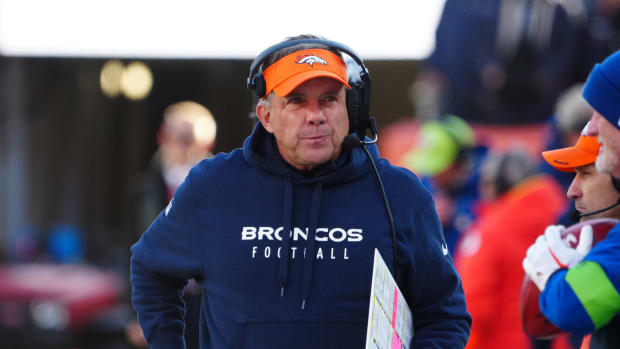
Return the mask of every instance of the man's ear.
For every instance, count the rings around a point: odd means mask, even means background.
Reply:
[[[266,105],[262,103],[258,103],[256,107],[256,114],[258,118],[263,126],[269,133],[273,133],[273,128],[271,122],[271,109]]]

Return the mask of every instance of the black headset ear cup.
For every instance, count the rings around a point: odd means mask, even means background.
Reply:
[[[349,121],[349,134],[358,133],[360,132],[360,118],[362,102],[362,94],[360,90],[355,87],[351,87],[353,88],[346,90],[346,104]]]
[[[253,81],[253,85],[255,93],[258,98],[263,98],[265,94],[266,90],[265,81],[263,77],[262,73],[258,73],[254,76]]]

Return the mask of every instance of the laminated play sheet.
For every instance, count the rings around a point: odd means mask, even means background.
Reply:
[[[377,249],[375,249],[371,292],[367,332],[366,349],[408,349],[413,335],[413,319],[411,311],[382,257]]]

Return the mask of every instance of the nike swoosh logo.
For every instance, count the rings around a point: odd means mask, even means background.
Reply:
[[[444,243],[442,243],[442,251],[444,256],[448,255],[449,251],[446,244]]]

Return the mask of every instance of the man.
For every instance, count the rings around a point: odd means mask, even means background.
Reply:
[[[556,104],[550,125],[549,136],[544,150],[552,150],[570,147],[574,146],[582,134],[584,128],[592,116],[592,109],[582,95],[584,83],[574,85],[562,93]],[[560,171],[544,160],[540,165],[540,171],[550,175],[563,187],[564,196],[575,176],[575,171],[566,172]],[[570,200],[569,205],[556,224],[568,226],[575,223],[571,216],[572,212],[576,211],[574,200]]]
[[[283,49],[258,60],[264,93],[257,93],[260,100],[255,110],[260,121],[241,149],[203,161],[194,167],[169,204],[132,249],[132,270],[133,302],[146,337],[153,348],[183,348],[183,312],[180,291],[187,279],[193,278],[204,287],[201,318],[201,348],[362,348],[365,342],[374,248],[389,262],[396,254],[396,279],[412,310],[415,334],[409,347],[463,348],[467,340],[470,323],[459,278],[445,249],[440,225],[430,196],[413,174],[379,159],[376,146],[369,147],[391,205],[397,238],[393,241],[385,206],[368,158],[361,147],[343,149],[343,140],[350,130],[345,90],[350,87],[344,62],[336,49],[315,43],[299,45],[291,39]]]
[[[212,113],[204,106],[193,101],[181,101],[170,105],[164,110],[162,122],[157,133],[158,148],[145,171],[135,178],[131,186],[131,204],[130,217],[132,234],[128,234],[132,244],[138,239],[140,234],[146,230],[155,218],[166,206],[193,166],[203,159],[214,156],[210,152],[215,144],[217,125]],[[198,348],[198,331],[201,295],[201,288],[192,280],[184,289],[184,300],[187,305],[187,312],[185,316],[185,341],[188,349]],[[146,346],[146,342],[136,320],[134,319],[127,324],[127,336],[131,343],[138,347]]]
[[[422,124],[417,134],[417,145],[405,157],[405,166],[419,176],[424,176],[421,181],[432,193],[449,251],[453,254],[461,236],[475,219],[475,203],[478,199],[479,170],[483,160],[487,154],[486,147],[476,146],[474,132],[467,123],[460,118],[452,115],[446,115],[436,120],[430,120]]]
[[[579,334],[593,333],[589,348],[620,348],[620,225],[616,225],[608,234],[606,238],[591,249],[592,233],[591,227],[585,226],[582,230],[577,248],[572,248],[559,237],[563,227],[550,226],[528,251],[522,265],[526,272],[541,290],[540,303],[542,312],[555,324],[564,330]],[[614,185],[618,191],[618,179],[620,175],[620,78],[620,50],[610,56],[601,64],[597,64],[590,74],[583,91],[584,97],[593,108],[594,112],[587,131],[590,136],[597,136],[601,143],[595,163],[597,171],[609,174],[614,177]],[[590,207],[582,207],[583,213]]]
[[[543,152],[542,155],[547,162],[556,169],[563,172],[576,172],[567,192],[567,197],[575,201],[576,212],[571,213],[572,218],[582,221],[597,218],[620,218],[620,206],[613,206],[620,197],[620,193],[615,189],[611,176],[600,172],[596,169],[595,164],[600,147],[596,136],[589,135],[590,123],[584,128],[575,146]],[[610,207],[609,209],[601,211],[600,209]]]
[[[201,104],[191,101],[182,101],[170,105],[164,110],[162,122],[157,133],[157,140],[158,148],[145,171],[138,176],[132,184],[132,232],[140,234],[146,230],[155,218],[168,203],[193,166],[203,159],[214,156],[210,153],[215,144],[217,125],[211,112]],[[132,244],[139,237],[133,236]]]
[[[599,172],[594,165],[600,146],[595,136],[587,136],[591,125],[587,124],[575,146],[544,152],[543,156],[547,162],[557,170],[565,172],[571,171],[575,173],[573,180],[567,191],[568,198],[574,200],[576,209],[571,215],[573,219],[583,221],[596,218],[615,218],[620,219],[620,206],[616,204],[620,198],[620,193],[614,186],[610,175]]]

